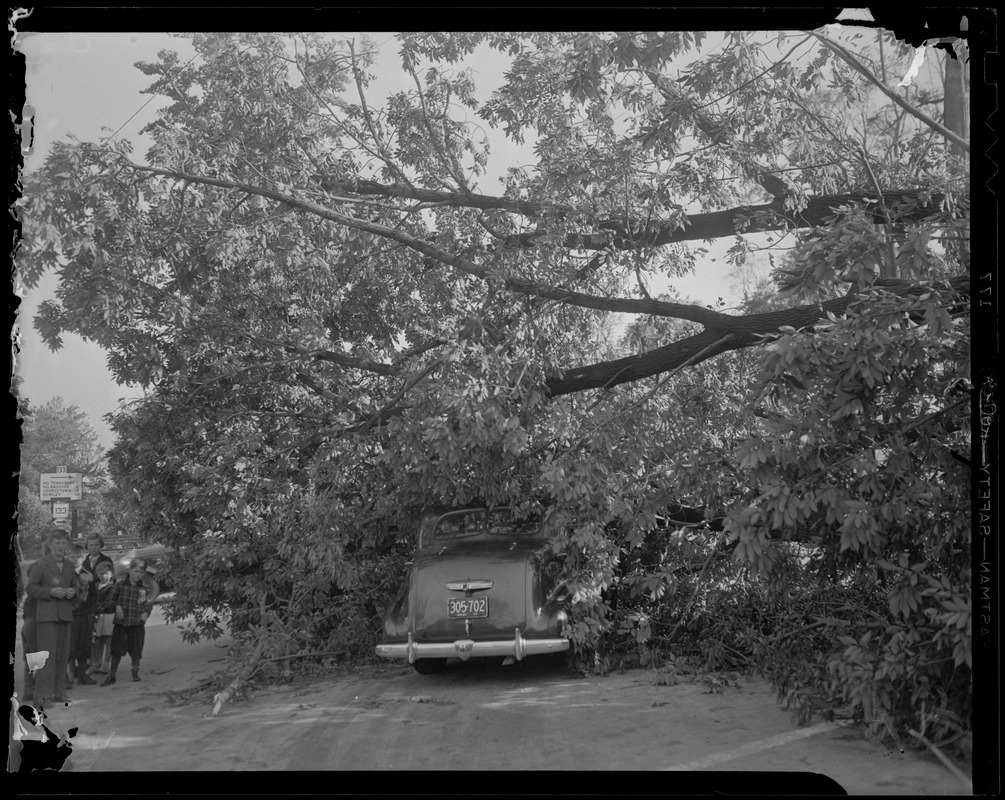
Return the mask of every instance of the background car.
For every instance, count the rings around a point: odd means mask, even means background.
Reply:
[[[172,585],[166,562],[168,554],[174,552],[172,548],[158,544],[154,544],[130,550],[114,558],[115,581],[118,581],[128,573],[130,561],[134,558],[142,558],[146,562],[147,572],[157,584],[160,593],[171,591]]]
[[[451,656],[465,660],[475,657],[498,656],[519,661],[529,655],[562,652],[570,647],[563,630],[566,620],[564,586],[557,581],[562,565],[539,521],[517,521],[508,509],[470,508],[428,515],[422,519],[416,552],[407,579],[386,612],[382,643],[375,648],[378,655],[406,659],[422,674],[440,670]]]

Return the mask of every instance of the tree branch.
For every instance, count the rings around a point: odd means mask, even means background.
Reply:
[[[390,198],[402,198],[445,206],[483,210],[502,210],[527,216],[536,217],[547,211],[566,213],[573,213],[572,207],[474,193],[433,190],[397,184],[383,184],[365,179],[343,180],[319,172],[311,177],[326,191],[343,194],[352,193],[374,195]]]
[[[823,225],[839,206],[861,204],[877,224],[884,224],[880,201],[870,193],[852,192],[840,194],[809,197],[804,208],[797,210],[788,207],[784,197],[777,197],[770,203],[738,207],[726,210],[693,215],[682,219],[648,225],[633,233],[617,221],[603,221],[597,227],[606,232],[567,235],[561,245],[572,249],[600,250],[611,248],[625,250],[656,247],[679,242],[711,239],[791,228],[808,228]],[[897,189],[884,192],[882,198],[886,206],[905,201],[914,201],[916,206],[900,218],[906,221],[922,219],[937,212],[944,196],[921,189]],[[536,231],[509,238],[506,243],[521,246],[533,246],[543,233]],[[928,203],[919,202],[931,196]]]
[[[676,105],[684,105],[694,121],[695,125],[710,138],[715,145],[722,147],[741,163],[746,160],[738,150],[726,124],[716,119],[704,110],[710,103],[699,106],[690,98],[682,96],[668,79],[653,71],[647,71],[646,75],[667,101]],[[772,174],[771,168],[762,162],[750,161],[748,166],[754,180],[773,197],[782,197],[790,192],[784,181]],[[785,56],[766,70],[761,75],[772,69],[783,61],[803,43],[799,43]],[[807,36],[802,42],[806,41],[811,37]],[[733,91],[738,91],[744,84]],[[760,77],[759,75],[747,83]]]
[[[870,193],[858,192],[810,197],[801,212],[787,209],[781,195],[786,188],[781,180],[765,171],[754,179],[777,198],[768,204],[740,207],[651,223],[640,222],[628,227],[619,220],[602,220],[597,226],[602,232],[569,234],[562,242],[563,246],[573,249],[602,250],[609,247],[626,250],[660,246],[679,242],[721,238],[739,234],[778,230],[788,227],[802,228],[820,226],[836,207],[860,203],[873,215],[875,223],[883,224],[882,204]],[[535,218],[547,212],[570,215],[575,210],[571,207],[472,193],[449,192],[382,184],[365,180],[343,181],[321,174],[312,177],[326,191],[340,196],[351,193],[403,198],[452,207],[505,211]],[[926,193],[917,189],[893,189],[882,194],[883,201],[888,204],[903,200],[920,201]],[[504,239],[509,246],[533,247],[546,231],[538,230]],[[906,221],[932,215],[942,201],[942,194],[932,194],[930,203],[903,216]]]
[[[381,159],[398,179],[407,185],[411,183],[406,175],[394,162],[381,139],[372,118],[366,99],[362,81],[362,76],[359,68],[353,40],[348,42],[351,55],[351,66],[358,94],[365,123],[372,137]]]
[[[279,348],[289,353],[309,359],[337,364],[347,368],[358,369],[386,376],[395,377],[402,375],[402,370],[394,365],[355,357],[327,350],[312,349],[282,341],[255,335],[243,330],[235,330],[234,333],[256,343]]]
[[[815,32],[810,33],[819,40],[856,71],[865,77],[900,107],[951,142],[966,152],[970,152],[970,143],[906,101],[894,91],[890,89],[864,66],[848,51],[843,47],[822,34]]]
[[[298,199],[289,194],[232,180],[200,176],[174,171],[138,165],[122,157],[130,166],[138,171],[259,195],[307,212],[347,227],[363,231],[394,241],[463,273],[484,280],[491,278],[489,270],[467,260],[441,250],[428,242],[396,229],[336,212],[316,203]],[[721,326],[728,320],[727,316],[700,306],[645,299],[599,297],[558,287],[549,287],[521,278],[507,278],[502,285],[509,291],[558,301],[567,304],[600,310],[674,317],[712,326]],[[325,351],[310,352],[311,357],[392,375],[394,367],[354,359]]]

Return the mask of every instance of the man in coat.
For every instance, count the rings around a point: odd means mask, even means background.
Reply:
[[[78,580],[73,564],[66,556],[70,545],[69,533],[55,527],[48,535],[49,554],[35,561],[28,570],[26,593],[35,603],[36,645],[38,651],[49,651],[44,666],[36,673],[34,692],[43,706],[47,702],[65,703],[70,701],[66,694],[67,663],[70,643],[70,630],[73,619],[73,600],[78,590]]]

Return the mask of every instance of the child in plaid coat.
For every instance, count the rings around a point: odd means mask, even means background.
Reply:
[[[115,615],[115,623],[112,635],[111,648],[112,658],[108,677],[102,682],[101,686],[107,686],[115,683],[117,669],[123,656],[130,654],[133,681],[140,681],[139,670],[145,636],[145,623],[152,611],[155,588],[153,582],[146,574],[146,564],[143,559],[135,558],[131,560],[128,574],[116,584],[114,591]]]

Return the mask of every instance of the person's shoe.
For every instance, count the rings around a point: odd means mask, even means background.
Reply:
[[[132,680],[135,682],[139,682],[141,679],[138,672],[132,672]]]
[[[96,681],[85,673],[78,677],[77,682],[81,685],[92,685],[96,683]]]
[[[100,685],[104,687],[116,683],[116,678],[110,675],[102,681]]]

